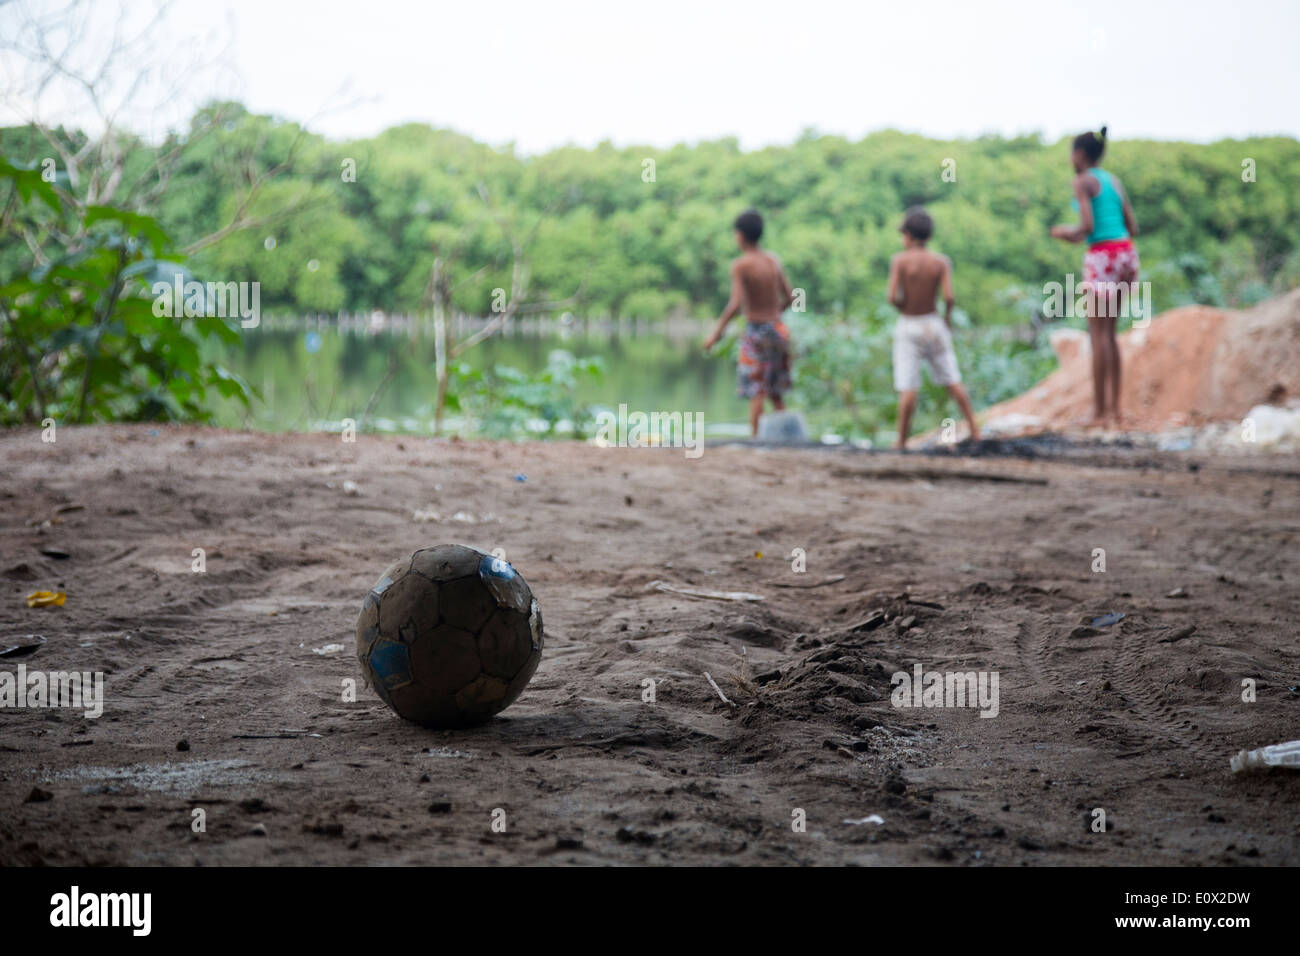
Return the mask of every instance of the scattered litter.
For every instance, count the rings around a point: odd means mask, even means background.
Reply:
[[[860,632],[873,630],[884,624],[886,620],[886,612],[882,609],[876,609],[869,614],[867,618],[849,628],[850,632]]]
[[[1188,592],[1182,587],[1180,586],[1175,588],[1166,594],[1166,598],[1184,598],[1188,597]]]
[[[800,444],[810,441],[808,426],[803,416],[797,412],[783,410],[770,412],[761,416],[758,425],[757,442],[765,442]]]
[[[783,582],[773,582],[773,585],[778,587],[802,589],[815,588],[831,584],[837,583],[845,579],[845,575],[834,575],[815,581],[805,583]]]
[[[1259,405],[1252,408],[1247,414],[1244,420],[1254,423],[1254,445],[1265,448],[1278,448],[1282,449],[1300,447],[1300,408],[1286,408],[1267,405]],[[1234,429],[1234,438],[1239,438],[1240,429]]]
[[[331,643],[319,648],[312,648],[312,653],[320,655],[326,655],[335,653],[345,650],[345,645],[338,643]]]
[[[187,760],[177,763],[141,764],[111,767],[78,765],[52,772],[53,781],[72,781],[82,787],[82,792],[129,792],[133,790],[155,791],[177,794],[191,794],[214,787],[246,786],[257,781],[278,779],[278,775],[259,770],[251,762],[243,760]],[[84,789],[88,783],[95,789]],[[105,786],[102,790],[96,784]]]
[[[1044,425],[1043,419],[1037,416],[1023,413],[1009,413],[981,423],[980,427],[983,434],[988,437],[1001,436],[1017,436],[1041,430]]]
[[[1186,625],[1175,630],[1163,637],[1157,639],[1157,643],[1172,643],[1183,639],[1192,635],[1196,630],[1196,625]]]
[[[1300,740],[1296,740],[1249,751],[1243,750],[1229,760],[1233,773],[1254,769],[1262,769],[1272,767],[1283,767],[1300,769]]]
[[[342,490],[345,495],[355,497],[360,495],[359,485],[354,481],[349,479],[342,482]]]
[[[763,559],[763,551],[756,551],[754,555],[755,559]]]
[[[471,752],[468,752],[456,750],[445,747],[431,747],[423,749],[422,753],[433,757],[444,758],[470,759],[475,755]]]
[[[723,702],[730,707],[736,707],[736,704],[728,699],[714,680],[706,671],[703,675],[716,692]]]
[[[928,601],[909,597],[906,598],[908,603],[913,605],[941,611],[944,611],[944,606],[938,602]]]
[[[477,515],[467,512],[459,511],[446,518],[440,513],[432,509],[416,509],[413,513],[413,520],[420,522],[430,522],[437,523],[447,520],[459,523],[470,524],[490,523],[496,520],[494,514],[487,512]]]
[[[883,825],[885,822],[883,818],[876,814],[872,814],[860,819],[844,819],[843,823],[849,825],[863,825],[868,824]]]
[[[1120,612],[1118,613],[1112,613],[1095,618],[1090,622],[1090,626],[1100,628],[1107,627],[1119,622],[1126,617],[1125,613]]]
[[[515,475],[513,480],[517,482],[522,483],[527,482],[528,478],[526,474],[520,473]]]
[[[740,602],[745,601],[764,601],[764,596],[747,592],[731,591],[721,591],[704,589],[682,588],[656,580],[651,582],[646,586],[646,590],[654,590],[674,593],[697,598]]]
[[[23,637],[14,639],[18,642],[0,648],[0,658],[15,658],[28,656],[35,653],[46,642],[46,638],[40,635],[29,634]]]
[[[66,601],[66,593],[41,590],[33,592],[26,597],[26,603],[29,608],[53,606],[63,607]]]
[[[57,515],[75,511],[85,510],[86,506],[84,503],[70,503],[57,506],[53,511]]]
[[[40,549],[40,553],[56,560],[66,560],[70,558],[70,553],[59,548],[51,547],[45,547]]]

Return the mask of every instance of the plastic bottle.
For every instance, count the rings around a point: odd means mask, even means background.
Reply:
[[[1249,751],[1243,750],[1231,759],[1230,764],[1234,773],[1252,769],[1261,769],[1269,767],[1286,767],[1300,769],[1300,739]]]

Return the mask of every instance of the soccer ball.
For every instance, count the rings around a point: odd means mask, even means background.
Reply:
[[[543,648],[543,627],[539,606],[523,577],[505,560],[461,545],[441,545],[421,550],[389,567],[364,599],[357,623],[357,653],[366,682],[400,717],[429,727],[457,727],[481,723],[505,708],[519,696],[537,668]]]

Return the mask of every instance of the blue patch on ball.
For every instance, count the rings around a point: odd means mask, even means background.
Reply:
[[[390,690],[412,682],[411,669],[408,650],[405,645],[385,639],[379,641],[370,652],[369,659],[370,666],[377,680]]]
[[[486,554],[480,562],[480,574],[504,580],[510,580],[516,577],[516,570],[506,560]]]

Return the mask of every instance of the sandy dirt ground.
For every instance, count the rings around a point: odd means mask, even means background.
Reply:
[[[0,709],[0,864],[67,864],[1300,864],[1300,773],[1229,774],[1229,755],[1300,736],[1300,463],[1293,458],[1225,459],[1100,450],[1063,460],[711,447],[696,461],[673,449],[603,449],[585,445],[436,442],[429,439],[226,433],[208,429],[116,426],[61,430],[51,446],[34,430],[0,435],[0,641],[40,633],[48,642],[22,661],[0,658],[0,669],[103,671],[107,701],[98,720],[69,709]],[[392,560],[441,541],[504,549],[544,608],[547,644],[539,671],[515,706],[479,729],[434,732],[401,721],[368,689],[345,702],[343,682],[358,678],[353,631],[362,596]],[[924,671],[997,673],[999,709],[893,707],[891,674]],[[762,594],[762,602],[724,602],[653,590],[652,583]],[[65,607],[27,609],[24,596],[42,587],[67,591]],[[1113,611],[1127,616],[1107,628],[1084,623]],[[806,573],[791,570],[794,548],[807,552]],[[206,572],[193,572],[193,548],[205,549]],[[1242,701],[1243,679],[1255,681],[1257,700]],[[709,672],[733,704],[724,703],[702,675]],[[1093,571],[1095,549],[1105,549],[1106,572]]]

